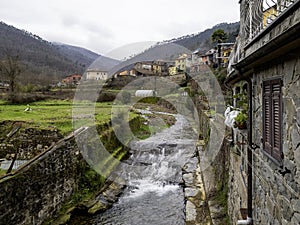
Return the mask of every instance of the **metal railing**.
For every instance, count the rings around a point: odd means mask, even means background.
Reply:
[[[241,10],[241,21],[243,21],[243,30],[246,43],[248,43],[251,41],[260,33],[271,24],[274,20],[282,14],[298,0],[246,0]]]
[[[245,46],[249,43],[266,29],[279,17],[287,11],[293,5],[300,0],[245,0],[241,2],[241,6],[240,19],[241,17],[240,26],[240,30],[239,37],[236,41],[234,48],[229,58],[228,70],[228,74],[230,74],[235,70],[232,66],[240,60],[243,56],[243,46]]]

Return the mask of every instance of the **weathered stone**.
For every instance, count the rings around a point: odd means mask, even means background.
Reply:
[[[188,201],[187,200],[186,207],[186,221],[195,221],[196,219],[197,214],[195,205],[192,202]]]
[[[195,197],[198,193],[199,195],[199,190],[195,188],[186,188],[184,189],[185,193],[185,197]]]
[[[300,214],[299,213],[295,213],[291,221],[291,223],[292,225],[296,225],[300,224]]]
[[[183,179],[185,183],[186,187],[187,186],[193,185],[194,178],[194,174],[192,173],[188,173],[183,175]]]
[[[283,148],[282,146],[284,157],[289,157],[290,153],[290,149],[289,146],[290,142],[284,141],[283,144]]]
[[[283,218],[281,220],[281,225],[291,225],[290,222]]]
[[[276,219],[274,220],[272,225],[280,225],[279,221]]]
[[[269,214],[273,214],[274,210],[275,203],[274,205],[274,203],[270,197],[271,196],[267,196],[266,199],[266,207],[269,213]]]
[[[51,224],[56,225],[60,225],[67,224],[67,223],[70,219],[71,218],[71,214],[65,214],[61,216],[53,223]]]
[[[290,221],[293,214],[293,212],[290,202],[286,197],[282,196],[281,196],[280,200],[282,209],[282,214],[284,218],[288,221]]]
[[[298,125],[300,126],[300,108],[299,106],[296,110],[297,114],[296,120]]]
[[[96,204],[91,207],[88,211],[89,214],[93,215],[99,212],[104,211],[107,207],[107,205],[100,201],[99,200]]]
[[[188,173],[195,171],[197,169],[198,159],[195,157],[191,159],[184,165],[183,170]]]
[[[297,168],[300,168],[300,145],[294,152],[295,164],[296,162]]]
[[[292,203],[293,210],[300,213],[300,199],[294,199],[290,202]]]
[[[297,149],[295,148],[299,147],[300,141],[300,137],[298,129],[295,125],[294,128],[292,130],[291,135],[292,141],[292,145],[293,149]]]

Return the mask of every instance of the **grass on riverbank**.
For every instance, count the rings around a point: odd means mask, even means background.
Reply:
[[[57,129],[61,134],[66,135],[72,131],[72,118],[73,102],[70,100],[48,100],[46,101],[42,101],[31,103],[30,105],[24,104],[8,104],[4,101],[0,101],[0,121],[21,121],[38,128],[43,129]],[[95,109],[95,122],[96,124],[108,122],[111,118],[111,112],[112,102],[97,102]],[[81,103],[75,107],[85,109],[91,106],[86,103]],[[31,110],[25,111],[28,107]],[[133,117],[134,113],[130,116]]]
[[[0,169],[0,177],[6,174],[7,170]]]

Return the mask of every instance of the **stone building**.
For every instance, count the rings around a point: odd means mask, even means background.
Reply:
[[[107,70],[99,69],[88,69],[86,72],[86,80],[107,80],[108,78],[108,72]]]
[[[240,0],[240,9],[241,15],[240,32],[231,57],[228,70],[227,85],[231,87],[236,97],[234,106],[243,99],[246,99],[247,111],[247,130],[232,129],[234,146],[230,154],[230,162],[228,211],[233,224],[261,224],[265,225],[288,224],[295,225],[300,224],[300,89],[300,0],[282,0],[272,1],[262,0]],[[274,13],[268,19],[268,23],[264,20],[266,11]]]

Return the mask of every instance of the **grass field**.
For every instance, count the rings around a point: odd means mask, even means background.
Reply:
[[[36,126],[42,129],[58,129],[64,136],[72,131],[72,118],[73,102],[70,100],[50,100],[48,101],[41,101],[33,103],[28,106],[27,104],[23,104],[17,105],[7,104],[3,101],[0,101],[0,121],[21,121],[25,122],[29,125]],[[112,105],[110,102],[98,103],[97,101],[95,109],[95,123],[101,123],[108,122],[111,117],[111,109]],[[76,105],[77,110],[83,109],[84,110],[88,107],[87,103],[81,103]],[[32,110],[26,111],[24,110],[29,107]]]

